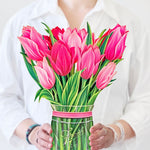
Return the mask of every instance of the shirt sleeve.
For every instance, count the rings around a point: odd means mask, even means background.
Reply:
[[[2,37],[2,41],[0,47],[0,123],[0,127],[3,133],[9,141],[11,143],[15,145],[18,143],[19,138],[17,138],[14,134],[14,132],[17,126],[24,120],[28,118],[30,118],[30,116],[25,110],[23,98],[23,87],[21,81],[21,72],[19,69],[19,62],[16,54],[18,53],[17,50],[16,46],[17,36],[14,36],[13,32],[15,32],[12,25],[11,21],[6,25],[4,33]]]
[[[136,28],[135,27],[133,31],[134,35],[133,38],[134,42],[134,46],[133,44],[134,50],[131,59],[129,78],[129,82],[128,86],[129,90],[129,100],[124,110],[124,114],[121,118],[129,123],[135,132],[136,134],[136,138],[140,138],[140,136],[143,136],[146,132],[150,132],[150,38],[147,31],[143,28],[136,24]],[[137,25],[139,26],[138,28]]]

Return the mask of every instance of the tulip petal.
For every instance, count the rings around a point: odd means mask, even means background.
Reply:
[[[116,46],[115,51],[115,56],[114,54],[115,58],[113,59],[116,59],[122,57],[122,55],[125,49],[125,43],[127,35],[128,34],[124,34],[122,38],[120,40]]]
[[[120,27],[120,31],[123,37],[124,33],[125,35],[126,30],[126,26],[122,26]]]
[[[115,49],[116,45],[120,39],[121,37],[120,29],[116,29],[110,38],[108,42],[108,45],[106,46],[105,55],[106,53],[106,58],[109,60],[113,60],[113,58],[115,54]]]
[[[64,32],[62,36],[63,38],[62,39],[64,42],[65,43],[69,42],[68,41],[69,36],[71,35],[72,29],[71,28],[67,28],[65,32]]]
[[[65,46],[64,47],[60,47],[62,48],[58,54],[56,64],[59,69],[60,67],[60,71],[61,69],[63,74],[61,75],[64,76],[68,74],[71,70],[72,66],[72,62],[70,54]]]
[[[94,67],[93,75],[95,75],[97,71],[99,66],[99,62],[95,64],[95,69]]]
[[[67,44],[68,42],[69,47],[80,47],[81,43],[81,40],[77,33],[77,32],[74,31],[69,37],[68,40]]]
[[[52,42],[51,41],[50,36],[44,36],[46,35],[43,36],[45,41],[47,44],[47,45],[51,51],[52,46]]]
[[[37,73],[39,79],[42,86],[47,89],[51,89],[54,85],[54,83],[50,82],[48,78],[48,76],[45,70],[37,66],[35,66],[35,69]]]
[[[79,48],[77,48],[79,50],[76,50],[76,48],[74,47],[72,47],[68,49],[72,59],[72,62],[75,63],[77,62],[80,54],[80,52]],[[76,52],[76,53],[75,54],[75,52]]]
[[[95,65],[98,61],[99,63],[101,59],[101,56],[99,48],[95,45],[94,48],[95,60]]]
[[[115,74],[117,72],[114,72],[116,65],[114,62],[110,62],[108,65],[103,68],[102,69],[99,73],[97,77],[96,85],[98,89],[102,89],[106,87],[109,83]]]
[[[37,66],[43,68],[43,61],[37,61]]]
[[[59,75],[64,74],[62,72],[57,66],[51,57],[50,55],[49,57],[48,57],[52,66],[52,67],[57,74]]]
[[[87,79],[91,77],[93,73],[95,65],[94,63],[95,57],[94,53],[91,48],[90,50],[84,53],[82,57],[82,60],[80,66],[81,64],[81,69],[85,69],[82,73],[82,75],[81,73],[82,78]]]
[[[111,47],[113,50],[120,39],[122,35],[121,36],[120,30],[118,27],[113,33],[109,40],[108,45],[108,47],[112,46]]]
[[[30,39],[30,32],[32,27],[30,26],[26,26],[28,27],[23,27],[22,32],[22,36],[27,38]]]
[[[70,52],[74,50],[72,49],[71,51],[68,46],[61,41],[57,41],[53,46],[53,47],[51,51],[51,58],[54,62],[55,63],[55,67],[54,71],[57,67],[57,73],[59,69],[59,74],[63,75],[61,76],[67,75],[70,71],[71,67],[72,69],[73,62],[73,58],[71,58],[71,53],[73,52]]]
[[[30,36],[31,40],[33,40],[36,44],[37,42],[38,48],[39,48],[41,53],[45,56],[46,56],[46,51],[49,52],[46,42],[46,41],[43,40],[42,35],[35,30],[35,28],[33,28],[32,27]]]
[[[59,34],[63,34],[64,33],[64,29],[60,29],[58,26],[56,27],[51,30],[53,35],[57,41],[58,39],[59,41]]]
[[[87,31],[84,29],[82,29],[78,31],[78,34],[80,38],[82,43],[85,43],[87,35],[88,35]]]
[[[31,40],[27,38],[22,37],[18,37],[18,38],[20,41],[25,51],[29,58],[33,60],[40,61],[43,59],[43,56],[40,54],[37,44],[35,43]]]
[[[51,52],[51,56],[54,62],[56,62],[57,58],[57,56],[60,50],[61,50],[61,45],[64,43],[61,41],[57,42],[55,42],[52,48]]]
[[[111,32],[112,32],[118,28],[122,28],[121,27],[118,23],[112,30],[111,28]]]
[[[43,63],[43,68],[47,73],[50,81],[52,82],[56,81],[55,80],[55,76],[53,70],[49,65],[45,57],[44,56]],[[53,81],[51,81],[51,80],[52,80]]]

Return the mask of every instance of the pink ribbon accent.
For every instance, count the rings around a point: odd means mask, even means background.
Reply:
[[[65,118],[84,118],[91,117],[92,116],[92,112],[91,111],[89,112],[65,112],[53,111],[53,114],[52,115],[56,117]]]

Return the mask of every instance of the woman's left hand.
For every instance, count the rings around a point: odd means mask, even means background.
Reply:
[[[92,127],[91,128],[90,130],[91,134],[89,138],[90,142],[91,150],[98,150],[104,148],[110,147],[113,144],[114,140],[114,134],[113,130],[99,123],[97,124]]]

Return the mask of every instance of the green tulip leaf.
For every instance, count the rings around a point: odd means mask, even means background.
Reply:
[[[123,59],[118,59],[114,60],[114,62],[116,65],[122,61],[124,59],[122,58]]]
[[[91,44],[92,46],[93,42],[92,37],[92,33],[89,23],[87,21],[87,29],[88,35],[86,41],[86,45],[90,45]]]
[[[60,80],[57,74],[55,72],[55,85],[57,92],[60,104],[62,101],[62,94],[63,88]]]
[[[107,29],[105,29],[100,33],[99,38],[101,38],[102,37],[104,33]]]
[[[87,104],[88,95],[87,91],[88,93],[88,85],[86,85],[78,94],[75,101],[74,106],[79,106],[83,106]],[[79,111],[83,111],[81,110],[85,108],[79,107],[78,110]],[[76,109],[76,108],[75,107],[75,109]]]
[[[105,61],[101,64],[100,69],[100,70],[107,65],[110,61],[111,60],[105,59]]]
[[[47,24],[46,26],[46,24],[42,22],[42,24],[48,29],[44,29],[47,30],[45,31],[49,33],[51,39],[52,45],[56,42],[56,39],[55,39],[51,30],[48,26]]]
[[[39,101],[40,103],[41,98],[45,98],[46,100],[50,101],[51,104],[60,105],[60,103],[56,102],[54,99],[54,97],[52,93],[52,90],[43,89],[40,93],[39,96]]]
[[[80,80],[81,71],[77,72],[70,77],[67,82],[64,88],[62,95],[62,104],[64,105],[68,105],[66,104],[71,105],[72,105],[78,93],[79,88]]]
[[[99,89],[99,91],[92,95],[88,102],[88,105],[93,105],[98,95],[101,91]]]
[[[97,46],[100,48],[102,41],[103,43],[104,38],[105,37],[101,38],[101,40],[97,42]],[[101,52],[101,51],[100,50],[100,52]]]
[[[106,47],[109,39],[113,33],[109,34],[111,35],[106,36],[106,37],[103,43],[100,47],[100,51],[102,55],[103,53],[104,55]]]
[[[92,85],[93,77],[93,73],[89,81],[88,86],[88,94]]]
[[[117,79],[113,79],[109,82],[113,82]]]
[[[34,101],[36,101],[40,94],[43,89],[39,89],[36,94],[35,97]]]
[[[21,46],[21,52],[22,50],[21,54],[23,55],[24,61],[28,71],[31,76],[40,87],[41,88],[43,87],[41,86],[37,75],[35,69],[33,65],[32,65],[28,62],[26,57],[27,57],[25,53],[25,51],[22,45]]]

